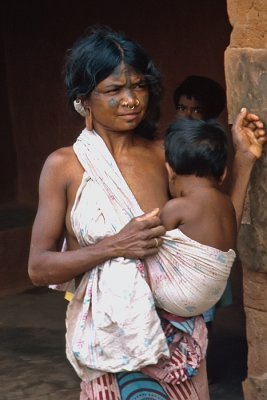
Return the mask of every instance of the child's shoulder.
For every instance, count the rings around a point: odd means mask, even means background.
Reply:
[[[196,191],[187,197],[188,205],[187,209],[189,212],[190,204],[195,209],[195,213],[197,210],[208,209],[212,210],[213,213],[216,209],[220,213],[229,210],[231,211],[234,207],[231,199],[229,195],[216,188],[203,188],[200,190]]]
[[[211,208],[212,212],[213,213],[230,217],[235,217],[235,211],[233,203],[230,196],[219,189],[215,189],[209,192],[203,193],[203,196],[199,196],[198,203],[200,209],[203,205],[207,208]]]

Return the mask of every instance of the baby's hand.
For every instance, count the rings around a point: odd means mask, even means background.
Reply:
[[[260,158],[262,154],[263,146],[266,143],[267,139],[266,131],[263,123],[257,115],[248,112],[246,108],[242,108],[240,112],[237,116],[233,124],[232,129],[232,133],[233,141],[236,151],[243,153],[244,156],[249,158],[255,161]]]

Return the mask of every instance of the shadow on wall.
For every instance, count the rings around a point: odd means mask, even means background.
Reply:
[[[5,295],[17,293],[33,287],[27,273],[27,268],[29,251],[29,247],[32,225],[35,214],[35,210],[31,207],[27,206],[23,206],[16,204],[10,204],[0,207],[0,241],[1,245],[0,250],[1,259],[0,276],[0,297]]]

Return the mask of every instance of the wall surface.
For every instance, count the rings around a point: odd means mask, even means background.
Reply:
[[[248,349],[248,375],[243,385],[245,400],[262,400],[267,399],[267,273],[267,248],[266,244],[267,224],[267,210],[266,206],[267,184],[267,156],[265,147],[264,154],[256,164],[253,173],[248,193],[246,213],[239,237],[239,252],[244,271],[243,277],[244,297],[244,302],[246,318]],[[234,116],[241,107],[246,107],[260,116],[266,124],[267,118],[267,2],[263,0],[227,0],[229,16],[233,28],[230,43],[225,53],[225,70],[227,86],[229,121],[232,122]]]
[[[78,0],[74,2],[66,1],[27,1],[20,2],[1,2],[2,46],[3,71],[6,109],[1,108],[0,112],[4,117],[0,129],[3,133],[7,151],[11,154],[12,163],[0,156],[6,187],[16,187],[16,198],[19,202],[37,204],[37,188],[40,171],[44,161],[49,153],[59,147],[71,144],[81,129],[82,121],[67,108],[62,72],[66,50],[93,24],[104,24],[125,32],[145,47],[162,72],[165,86],[165,94],[162,106],[162,132],[174,114],[174,108],[172,102],[172,93],[174,86],[188,75],[193,73],[206,75],[218,80],[224,86],[223,53],[228,44],[231,28],[227,17],[225,0],[206,0],[202,2],[168,0],[163,3],[147,0],[124,6],[120,1]]]

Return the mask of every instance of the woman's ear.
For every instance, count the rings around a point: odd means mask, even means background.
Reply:
[[[88,99],[86,99],[85,101],[84,99],[83,105],[85,109],[85,110],[86,128],[90,131],[94,130],[93,129],[93,117],[91,109],[89,103]]]
[[[229,168],[225,167],[223,173],[219,179],[219,185],[222,185],[225,180],[227,175],[228,169]]]

